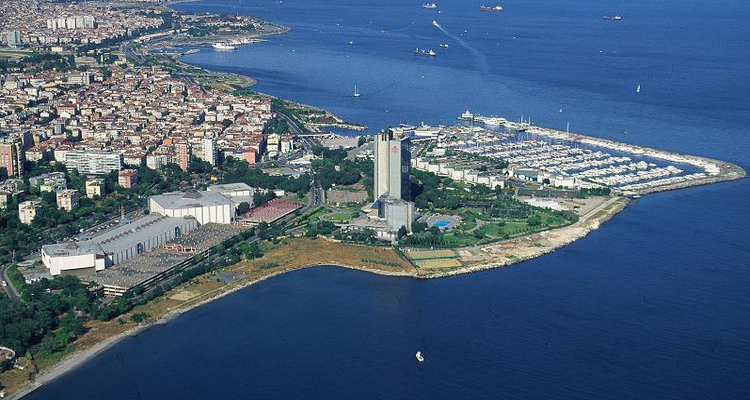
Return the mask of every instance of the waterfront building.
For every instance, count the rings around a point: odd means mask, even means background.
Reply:
[[[58,207],[66,211],[71,212],[78,207],[79,203],[79,194],[77,190],[67,189],[56,192],[56,202]]]
[[[129,169],[128,170],[118,171],[118,185],[124,188],[132,188],[138,181],[138,174],[137,170]]]
[[[90,198],[97,196],[101,199],[104,195],[105,191],[105,185],[103,180],[99,179],[94,179],[86,181],[85,187],[86,191],[86,196]]]
[[[18,135],[12,134],[3,137],[0,140],[0,170],[0,174],[2,174],[4,170],[5,177],[22,177],[25,158],[24,157],[24,150],[22,140]]]
[[[104,232],[85,240],[73,242],[45,245],[41,249],[42,260],[52,276],[63,274],[89,275],[96,271],[101,271],[110,266],[122,263],[138,255],[149,251],[195,229],[198,224],[194,218],[171,218],[158,215],[148,215],[126,223],[122,223],[115,228]]]
[[[401,227],[405,227],[409,233],[412,229],[412,223],[414,219],[414,204],[405,200],[391,197],[381,197],[378,201],[378,216],[386,221],[389,230],[394,231],[398,231]]]
[[[34,200],[29,200],[23,202],[19,204],[19,220],[24,224],[31,224],[35,217],[43,212],[43,209],[40,201]]]
[[[76,169],[80,174],[91,175],[104,175],[112,171],[120,171],[123,167],[123,160],[121,154],[101,151],[65,151],[62,155],[63,162],[68,169]],[[57,160],[59,151],[55,151]]]
[[[410,138],[403,136],[397,136],[390,130],[386,130],[376,135],[374,147],[374,196],[376,199],[386,195],[398,199],[410,200],[410,175],[411,169]]]

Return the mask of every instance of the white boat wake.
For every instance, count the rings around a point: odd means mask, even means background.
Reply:
[[[435,20],[433,20],[432,25],[434,26],[443,33],[450,38],[456,41],[463,47],[469,51],[472,57],[477,65],[477,68],[481,73],[486,75],[489,74],[489,66],[487,58],[482,52],[472,46],[462,39],[450,33],[446,30]]]

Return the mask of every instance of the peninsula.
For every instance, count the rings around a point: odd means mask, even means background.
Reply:
[[[197,306],[263,280],[302,268],[334,266],[399,277],[438,278],[505,266],[544,255],[586,236],[644,194],[744,178],[745,170],[727,162],[624,143],[466,112],[453,126],[401,125],[354,138],[326,132],[331,127],[359,131],[367,129],[313,106],[302,105],[251,90],[253,78],[212,72],[183,63],[179,58],[190,51],[229,51],[238,46],[255,45],[289,29],[251,17],[181,13],[162,6],[36,3],[33,15],[24,14],[28,1],[9,0],[0,5],[0,21],[13,30],[2,56],[1,87],[2,160],[0,257],[4,296],[0,300],[9,324],[20,328],[0,333],[0,391],[16,399],[63,374],[118,341]]]

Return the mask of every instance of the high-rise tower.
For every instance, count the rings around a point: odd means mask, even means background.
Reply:
[[[374,197],[377,199],[384,195],[399,199],[411,200],[410,185],[411,157],[411,140],[407,137],[395,137],[391,130],[387,130],[376,135],[374,146]]]

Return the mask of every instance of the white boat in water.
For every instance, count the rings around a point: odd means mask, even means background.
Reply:
[[[438,6],[434,3],[423,3],[422,6],[422,8],[429,9],[436,9],[437,7]]]
[[[437,55],[437,54],[433,49],[425,50],[417,48],[417,49],[414,50],[414,54],[418,56],[428,56],[433,57]]]
[[[211,46],[215,49],[220,50],[235,50],[236,48],[236,46],[230,44],[224,43],[215,43]]]
[[[416,355],[415,356],[419,363],[420,361],[420,363],[424,362],[424,358],[421,352],[422,351],[417,351]]]
[[[464,113],[463,112],[459,118],[461,120],[472,121],[474,118],[474,114],[472,113],[467,109]]]
[[[360,92],[359,94],[356,84],[354,87],[353,97],[357,98],[360,97]]]

